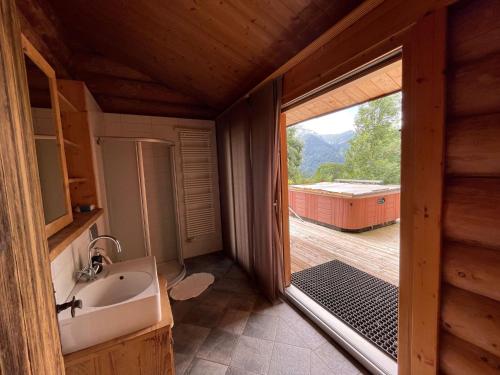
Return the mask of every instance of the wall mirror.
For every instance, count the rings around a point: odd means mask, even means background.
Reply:
[[[54,71],[43,57],[23,35],[22,44],[24,53],[28,87],[36,149],[38,171],[40,182],[47,238],[52,235],[73,221],[67,174],[65,154],[57,91],[57,83]]]

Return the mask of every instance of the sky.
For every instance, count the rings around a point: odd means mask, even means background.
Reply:
[[[350,130],[354,130],[354,119],[359,106],[355,106],[350,108],[303,122],[297,125],[297,128],[300,128],[310,130],[320,134],[338,134]]]

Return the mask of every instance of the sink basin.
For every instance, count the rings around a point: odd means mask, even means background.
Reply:
[[[108,265],[95,281],[77,284],[70,294],[68,300],[74,296],[82,301],[82,309],[75,309],[76,317],[72,318],[69,309],[59,314],[59,322],[63,355],[74,352],[138,330],[152,325],[161,320],[161,311],[160,292],[156,270],[155,257],[147,257],[129,261]]]
[[[109,275],[104,278],[91,283],[83,288],[78,292],[77,299],[84,301],[84,306],[93,307],[100,307],[112,305],[129,300],[146,290],[153,280],[152,276],[146,272],[141,272],[133,271],[131,272],[120,272]]]

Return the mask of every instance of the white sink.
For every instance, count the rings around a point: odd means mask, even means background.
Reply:
[[[59,314],[59,322],[63,354],[74,352],[138,330],[152,325],[161,320],[161,305],[155,258],[151,256],[139,259],[108,265],[95,281],[84,283],[78,283],[70,294],[68,300],[74,296],[83,302],[82,309],[75,309],[76,317],[72,318],[69,309]]]

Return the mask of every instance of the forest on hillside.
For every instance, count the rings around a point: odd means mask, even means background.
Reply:
[[[298,126],[291,126],[287,131],[289,184],[307,184],[321,182],[328,182],[341,178],[345,179],[380,180],[385,184],[400,184],[400,178],[401,138],[400,134],[401,120],[401,93],[397,93],[362,104],[358,108],[354,120],[354,130],[338,134],[319,134],[312,131],[305,131]]]

